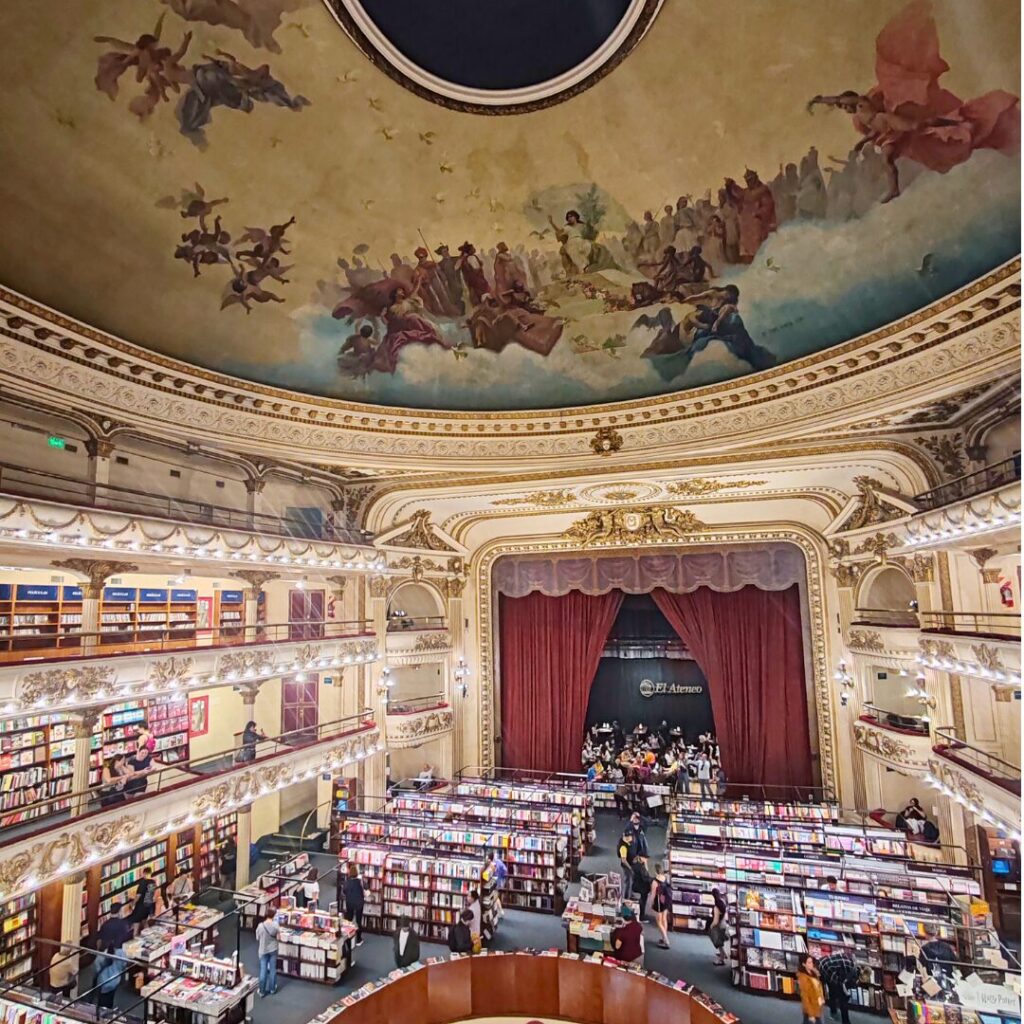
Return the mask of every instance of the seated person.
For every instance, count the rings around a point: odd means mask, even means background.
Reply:
[[[644,954],[644,945],[643,926],[636,920],[633,910],[627,906],[623,906],[621,912],[622,924],[614,929],[611,936],[612,954],[614,958],[623,962],[634,962],[643,958]]]

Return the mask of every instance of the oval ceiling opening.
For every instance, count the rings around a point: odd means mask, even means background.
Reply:
[[[417,94],[448,106],[480,113],[516,113],[541,108],[579,93],[612,70],[640,40],[660,6],[661,0],[499,0],[487,4],[474,0],[326,0],[345,30],[376,65]]]

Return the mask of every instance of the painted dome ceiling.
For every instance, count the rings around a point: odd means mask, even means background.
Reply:
[[[533,65],[492,56],[521,54],[533,1],[502,0],[500,18],[452,22],[449,0],[386,3],[348,0],[76,0],[71,18],[65,0],[5,0],[0,15],[7,51],[0,67],[4,171],[0,181],[0,283],[157,354],[259,383],[331,398],[410,409],[507,410],[570,407],[661,395],[765,370],[886,326],[963,286],[1019,253],[1019,8],[1002,0],[787,0],[608,4],[603,18],[587,16],[600,4],[579,1],[578,32],[551,23]]]

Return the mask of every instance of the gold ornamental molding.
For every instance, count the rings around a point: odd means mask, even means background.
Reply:
[[[569,527],[561,536],[577,543],[585,549],[597,546],[662,544],[684,538],[693,533],[707,528],[707,524],[697,518],[693,512],[662,505],[617,508],[592,512]]]
[[[446,631],[436,633],[422,633],[416,637],[412,650],[414,652],[445,651],[451,647],[451,635]]]
[[[862,751],[887,764],[905,772],[922,773],[928,771],[931,742],[929,736],[923,736],[915,743],[910,743],[906,737],[898,736],[881,728],[862,721],[852,723],[856,746]]]
[[[807,575],[801,589],[809,619],[805,635],[817,735],[817,746],[822,786],[838,791],[838,711],[830,667],[829,634],[825,624],[825,547],[818,535],[798,523],[738,527],[728,525],[709,527],[660,545],[668,549],[709,545],[749,545],[781,540],[798,546],[804,555]],[[473,688],[477,700],[478,764],[484,767],[494,767],[495,742],[500,726],[496,711],[500,706],[495,611],[497,604],[493,591],[492,576],[494,562],[506,555],[595,551],[603,548],[623,552],[629,549],[613,545],[582,549],[579,543],[565,538],[553,539],[520,538],[493,542],[483,546],[473,555],[472,572],[476,588],[475,592],[480,665],[477,686]]]
[[[388,748],[397,748],[414,747],[443,735],[451,733],[454,727],[454,712],[450,709],[434,709],[416,714],[386,715],[386,731]]]
[[[847,641],[849,648],[874,653],[880,653],[885,650],[885,646],[878,631],[850,630]]]
[[[953,394],[1016,366],[1019,344],[1019,260],[1015,259],[949,296],[885,328],[769,370],[717,384],[652,398],[594,406],[520,412],[468,413],[396,409],[310,396],[248,383],[155,354],[58,313],[10,290],[0,289],[0,376],[7,391],[30,400],[46,395],[74,406],[99,410],[121,422],[166,436],[214,439],[242,450],[358,466],[429,468],[451,470],[459,461],[472,468],[508,468],[510,461],[552,467],[594,460],[594,450],[612,449],[600,461],[610,465],[646,461],[658,449],[675,452],[758,438],[763,442],[800,429],[836,429],[886,411],[896,401]]]

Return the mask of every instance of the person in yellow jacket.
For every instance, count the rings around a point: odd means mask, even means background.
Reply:
[[[801,959],[797,976],[804,1024],[822,1024],[822,1015],[825,1002],[822,982],[813,956],[809,954],[804,954]]]

